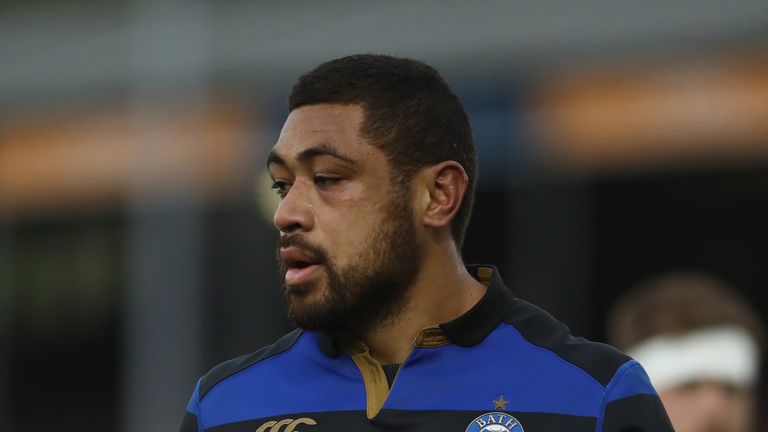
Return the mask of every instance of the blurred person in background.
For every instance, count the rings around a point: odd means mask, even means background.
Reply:
[[[659,394],[677,432],[752,432],[756,430],[758,410],[760,364],[765,338],[765,331],[758,315],[734,289],[723,282],[707,274],[690,272],[677,272],[657,276],[631,289],[614,304],[609,312],[607,327],[609,342],[635,359],[645,368]]]
[[[567,327],[536,306],[514,297],[492,265],[464,266],[460,252],[471,212],[477,175],[474,145],[468,118],[459,100],[436,70],[420,61],[377,55],[354,55],[326,62],[299,78],[289,98],[289,115],[268,158],[268,169],[281,200],[273,221],[280,234],[278,262],[289,315],[298,328],[268,347],[217,366],[198,381],[180,429],[185,432],[209,430],[276,432],[465,430],[470,432],[603,431],[672,431],[668,418],[648,378],[636,362],[610,347],[571,336]]]

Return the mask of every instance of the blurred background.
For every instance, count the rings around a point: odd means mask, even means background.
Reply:
[[[768,305],[762,293],[768,282],[768,4],[763,0],[723,1],[701,0],[625,2],[571,1],[418,2],[174,0],[6,0],[0,3],[0,431],[176,431],[197,377],[222,360],[254,350],[289,330],[278,290],[271,219],[275,198],[264,178],[265,154],[275,141],[287,113],[286,99],[294,78],[321,62],[345,54],[372,52],[414,57],[436,66],[457,92],[471,117],[480,160],[479,196],[464,251],[465,262],[495,263],[518,295],[549,310],[579,335],[605,341],[605,312],[620,294],[643,278],[669,269],[708,271],[738,288],[765,317]]]

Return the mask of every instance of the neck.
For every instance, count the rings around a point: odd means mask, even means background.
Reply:
[[[367,345],[373,357],[382,364],[402,364],[410,353],[412,348],[412,342],[422,329],[453,320],[466,312],[477,303],[485,292],[486,287],[471,276],[463,265],[457,251],[453,247],[430,251],[425,254],[421,269],[414,283],[410,288],[406,303],[398,316],[385,324],[374,326],[361,337]]]

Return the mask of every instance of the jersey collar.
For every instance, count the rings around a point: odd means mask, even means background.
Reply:
[[[487,284],[488,288],[479,302],[463,315],[439,326],[445,333],[452,343],[464,347],[468,347],[476,345],[483,341],[503,320],[514,297],[513,293],[507,287],[502,280],[497,269],[493,266],[485,265],[471,265],[466,268],[476,279]]]
[[[414,348],[432,348],[452,343],[462,347],[470,347],[480,343],[502,322],[514,297],[513,293],[509,290],[502,280],[495,266],[487,265],[468,265],[466,267],[470,274],[488,287],[484,295],[469,311],[452,321],[422,330],[413,341]],[[340,353],[353,354],[367,349],[363,345],[339,336],[324,332],[317,332],[317,339],[319,346],[323,353],[335,359]]]

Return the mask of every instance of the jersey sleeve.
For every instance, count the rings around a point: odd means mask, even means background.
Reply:
[[[603,404],[602,416],[598,432],[674,432],[666,412],[646,373],[638,362],[630,360],[619,368],[617,372],[606,388]]]
[[[200,379],[198,382],[187,406],[179,431],[182,432],[200,432],[198,420],[199,414],[199,401]]]

